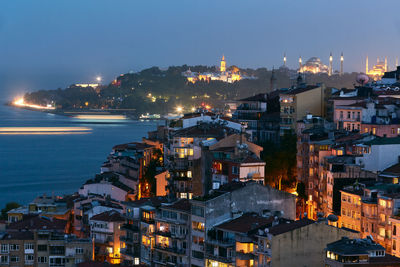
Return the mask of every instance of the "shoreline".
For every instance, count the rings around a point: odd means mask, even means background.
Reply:
[[[111,109],[107,110],[97,109],[65,109],[67,110],[61,109],[48,109],[32,108],[25,106],[20,106],[16,105],[11,102],[7,102],[2,105],[6,106],[24,110],[34,111],[39,112],[57,115],[70,117],[74,117],[80,115],[122,115],[126,117],[131,120],[148,120],[152,121],[165,120],[164,116],[167,116],[164,114],[160,114],[160,118],[142,118],[131,109]]]

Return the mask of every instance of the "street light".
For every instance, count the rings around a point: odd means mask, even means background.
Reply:
[[[102,77],[101,76],[97,76],[96,79],[98,83],[101,83]]]
[[[178,113],[182,113],[183,109],[183,107],[182,106],[178,106],[177,105],[176,110]]]

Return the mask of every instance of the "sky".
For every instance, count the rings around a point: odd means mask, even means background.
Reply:
[[[272,68],[282,65],[282,53],[286,52],[288,66],[296,69],[299,55],[303,56],[303,61],[313,56],[319,57],[327,64],[330,51],[334,57],[334,69],[338,69],[340,52],[344,52],[344,71],[364,71],[366,54],[371,64],[379,57],[389,56],[389,67],[394,67],[396,55],[400,57],[400,18],[398,14],[400,4],[399,0],[338,0],[332,1],[310,0],[201,0],[33,0],[0,0],[0,98],[9,98],[27,91],[62,88],[76,82],[92,82],[100,74],[107,83],[117,75],[153,66],[167,67],[171,65],[217,65],[223,53],[226,58],[227,64],[253,68],[262,67]]]

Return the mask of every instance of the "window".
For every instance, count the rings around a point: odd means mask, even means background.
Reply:
[[[381,199],[379,201],[379,205],[385,208],[386,208],[386,201]]]
[[[140,262],[139,258],[134,258],[134,263],[135,265],[139,265]]]
[[[38,263],[47,263],[47,257],[43,256],[39,256],[41,257],[38,257]]]
[[[47,245],[43,244],[45,245],[38,245],[38,251],[47,251]]]
[[[349,110],[347,113],[347,119],[350,119],[351,117],[351,112]]]
[[[50,258],[50,265],[61,265],[65,264],[65,258]]]
[[[0,256],[0,263],[3,264],[8,264],[9,263],[9,259],[7,255],[4,255]]]
[[[33,250],[34,248],[34,244],[32,243],[25,243],[24,246],[25,250]]]
[[[340,111],[340,119],[343,119],[343,111]]]
[[[19,257],[17,256],[10,256],[10,262],[14,262],[15,263],[19,262]]]
[[[375,135],[376,135],[376,128],[374,126],[372,129],[372,134]]]
[[[385,237],[385,228],[379,228],[379,234],[381,237]]]
[[[392,250],[393,248],[393,250],[397,250],[396,245],[396,240],[393,240]]]
[[[232,173],[234,174],[238,174],[238,167],[236,166],[232,166]]]
[[[19,245],[17,244],[10,244],[9,248],[11,252],[12,251],[18,251],[19,249]]]
[[[32,254],[25,254],[25,262],[30,262],[34,261],[34,255]]]
[[[83,254],[84,250],[82,249],[84,248],[78,247],[76,249],[76,254]]]
[[[393,234],[395,237],[396,234],[396,229],[397,231],[396,226],[397,225],[393,225]]]
[[[192,178],[192,171],[187,171],[187,176],[188,178]]]
[[[1,253],[8,253],[9,251],[9,245],[7,244],[1,244]]]

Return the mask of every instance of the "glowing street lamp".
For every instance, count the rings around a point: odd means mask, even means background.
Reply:
[[[101,76],[97,76],[96,79],[98,83],[101,83],[102,79],[102,77]]]
[[[182,113],[183,109],[183,107],[182,106],[178,106],[177,105],[176,110],[178,113]]]

